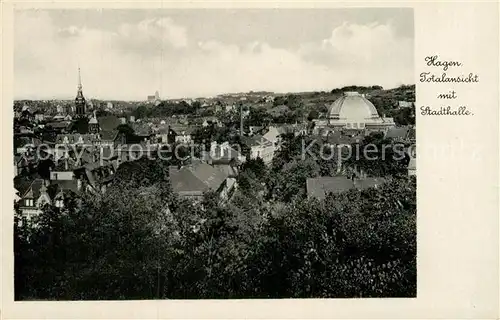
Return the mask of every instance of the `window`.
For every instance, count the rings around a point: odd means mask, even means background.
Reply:
[[[28,206],[32,207],[33,205],[33,199],[25,199],[25,205]]]

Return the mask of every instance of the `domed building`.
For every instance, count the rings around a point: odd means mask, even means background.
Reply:
[[[316,127],[328,127],[334,130],[332,131],[343,130],[362,130],[368,133],[376,131],[385,131],[389,128],[395,126],[393,118],[380,117],[375,107],[364,95],[357,92],[345,92],[343,96],[334,101],[328,109],[327,118],[326,120],[316,122]]]

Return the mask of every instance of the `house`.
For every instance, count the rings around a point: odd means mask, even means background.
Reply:
[[[209,152],[202,152],[202,158],[201,160],[209,164],[225,173],[229,177],[236,178],[239,174],[239,165],[245,162],[246,158],[238,151],[240,146],[230,146],[228,142],[225,142],[221,144],[217,144],[216,142],[212,142],[211,147]]]
[[[229,105],[226,105],[224,108],[225,112],[229,112],[236,111],[236,106],[233,104]]]
[[[36,160],[35,155],[29,153],[25,153],[23,154],[19,154],[14,156],[15,174],[15,176],[19,175],[28,174],[33,171],[36,167]]]
[[[236,180],[230,177],[222,171],[206,163],[200,161],[196,161],[189,165],[183,167],[171,166],[169,169],[169,176],[173,191],[181,197],[197,201],[202,199],[204,194],[209,191],[216,192],[224,200],[228,199],[236,186]]]
[[[216,127],[221,127],[222,125],[222,123],[215,117],[205,117],[200,119],[202,120],[201,125],[201,126],[206,127],[210,126],[211,125],[218,126]]]
[[[267,131],[263,136],[266,139],[271,142],[274,146],[278,146],[280,139],[281,133],[278,129],[278,128],[274,126],[270,126]]]
[[[100,141],[98,144],[104,147],[110,147],[118,145],[125,144],[126,142],[126,138],[125,134],[120,132],[117,130],[113,130],[109,131],[101,131],[100,134]]]
[[[122,121],[117,117],[113,115],[108,115],[110,116],[102,116],[97,118],[98,123],[101,130],[102,131],[113,131],[117,129],[122,123]]]
[[[34,179],[30,185],[21,195],[21,199],[19,203],[21,214],[25,217],[29,219],[41,213],[42,209],[45,204],[50,204],[51,200],[47,192],[46,184],[43,179]]]
[[[219,144],[216,142],[212,142],[210,147],[210,151],[209,155],[211,163],[229,163],[233,161],[238,163],[242,163],[246,160],[245,156],[241,154],[240,150],[238,145],[230,146],[228,142],[226,142]]]
[[[174,141],[177,143],[188,143],[192,141],[192,136],[196,128],[194,127],[189,126],[173,125],[174,126],[170,126],[170,135],[171,135],[173,139],[169,139],[169,141]]]
[[[332,193],[336,194],[352,190],[364,190],[370,188],[376,188],[385,182],[385,180],[381,178],[364,178],[360,179],[354,178],[350,179],[345,176],[336,176],[332,177],[326,177],[308,178],[306,181],[307,196],[319,199],[325,199],[328,194]]]
[[[95,145],[100,144],[100,138],[98,134],[57,134],[55,143],[61,145],[66,145],[70,146],[79,145]]]
[[[15,134],[14,139],[14,143],[16,147],[16,154],[23,154],[27,153],[32,152],[38,147],[41,145],[41,140],[32,136],[27,136]]]
[[[70,127],[71,127],[71,121],[52,121],[54,122],[50,122],[46,123],[45,127],[48,129],[52,129],[54,131],[58,133],[64,133],[68,132]]]
[[[416,159],[415,157],[411,157],[407,168],[409,177],[410,176],[415,176],[416,174]]]
[[[241,137],[243,144],[247,146],[250,150],[249,155],[250,159],[262,158],[265,164],[270,164],[274,156],[274,153],[276,148],[271,141],[267,140],[263,136],[259,135],[255,135],[250,137]]]
[[[41,213],[45,205],[53,205],[59,208],[64,207],[64,201],[67,196],[69,191],[78,192],[78,186],[77,181],[61,182],[50,183],[40,178],[34,179],[27,189],[22,194],[19,200],[19,208],[24,218],[25,216],[28,220]]]
[[[249,126],[249,135],[254,135],[262,132],[265,128],[266,127],[260,126]]]
[[[115,171],[115,167],[111,164],[107,164],[101,165],[98,163],[89,163],[91,164],[86,164],[79,168],[74,171],[76,179],[79,183],[78,189],[94,193],[104,193],[107,187],[113,180]]]
[[[414,103],[413,102],[403,101],[398,101],[398,104],[399,108],[410,108],[414,106]]]
[[[45,118],[45,116],[43,112],[39,111],[35,111],[34,114],[34,121],[39,122],[43,121]]]
[[[61,121],[65,120],[65,118],[66,116],[60,113],[56,114],[52,119],[52,121]]]
[[[134,130],[134,134],[142,141],[149,141],[154,135],[153,131],[150,125],[146,123],[135,122],[130,124],[131,128]]]
[[[402,126],[404,127],[397,127],[389,128],[385,135],[385,138],[389,138],[397,142],[402,142],[409,141],[410,139],[410,135],[411,127],[407,126]]]

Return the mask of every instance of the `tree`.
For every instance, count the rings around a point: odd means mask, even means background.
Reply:
[[[316,110],[311,110],[308,115],[308,118],[307,116],[308,121],[312,121],[314,119],[318,119],[319,117],[319,112]]]
[[[76,132],[80,134],[84,134],[88,133],[88,122],[89,120],[85,117],[77,117],[73,122],[71,127],[71,131]]]
[[[136,119],[140,119],[148,117],[150,112],[149,111],[147,107],[143,105],[141,105],[135,109],[133,113]]]

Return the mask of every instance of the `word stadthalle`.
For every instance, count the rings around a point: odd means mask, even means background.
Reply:
[[[471,111],[467,110],[467,106],[461,106],[457,108],[453,109],[452,108],[451,106],[443,107],[438,108],[440,109],[431,109],[431,107],[427,106],[422,106],[421,108],[420,106],[421,114],[424,115],[440,115],[438,116],[445,115],[459,116],[466,115],[472,115]]]

